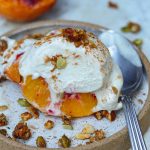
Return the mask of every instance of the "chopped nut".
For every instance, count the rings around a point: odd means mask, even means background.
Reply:
[[[143,40],[141,39],[135,39],[132,43],[140,49],[141,49],[142,43],[143,45]]]
[[[21,114],[21,119],[24,121],[26,121],[32,118],[33,117],[31,113],[27,112]]]
[[[27,108],[35,119],[39,118],[39,111],[35,108],[32,106],[28,107]]]
[[[62,120],[65,126],[66,125],[71,125],[71,117],[67,116],[62,116]]]
[[[116,119],[116,115],[115,111],[110,112],[110,114],[107,110],[103,110],[102,112],[102,116],[106,118],[110,121],[114,121]]]
[[[5,136],[7,135],[7,130],[5,129],[0,129],[0,134],[1,134]]]
[[[109,1],[108,4],[109,7],[114,9],[118,9],[118,5],[115,3],[111,1]]]
[[[92,126],[88,124],[83,125],[85,126],[82,131],[82,132],[75,135],[75,138],[81,140],[89,139],[91,137],[91,133],[92,135],[95,131],[95,128]]]
[[[109,113],[107,110],[102,110],[101,113],[102,111],[102,116],[106,118]]]
[[[85,126],[82,131],[83,134],[93,134],[95,130],[95,129],[92,125],[86,124],[85,125]]]
[[[37,147],[45,148],[46,147],[46,143],[45,139],[41,136],[39,136],[38,138],[37,136],[36,143]]]
[[[8,46],[7,41],[1,39],[0,42],[0,52],[2,52],[6,50]]]
[[[70,147],[71,143],[71,140],[65,135],[64,135],[59,139],[58,144],[58,145],[64,148],[66,148]]]
[[[90,137],[90,139],[88,143],[92,143],[96,141],[99,141],[105,138],[105,134],[103,130],[102,129],[100,130],[96,130],[94,134],[96,134],[94,136]]]
[[[115,111],[111,111],[113,112],[107,114],[106,117],[108,120],[113,121],[116,119],[116,115]]]
[[[91,134],[90,134],[79,133],[75,135],[75,138],[81,140],[89,139],[91,136]]]
[[[26,123],[21,123],[23,122],[19,123],[18,123],[15,128],[12,135],[13,135],[14,138],[23,139],[24,140],[28,140],[31,136],[31,132]]]
[[[102,113],[102,111],[97,111],[99,112],[94,113],[94,115],[97,120],[101,120],[103,118]]]
[[[8,106],[4,105],[3,105],[1,106],[0,107],[0,111],[4,111],[8,109]]]
[[[141,30],[141,26],[139,24],[132,22],[130,22],[125,26],[120,29],[124,32],[128,32],[137,33]]]
[[[24,107],[28,107],[31,106],[30,103],[28,103],[26,99],[22,98],[20,98],[19,97],[18,102],[20,105],[20,106]]]
[[[4,113],[0,114],[0,127],[3,126],[7,125],[8,123],[8,122],[5,115],[3,114]]]
[[[54,122],[50,120],[48,120],[44,125],[46,129],[52,129],[54,126]]]
[[[64,123],[63,128],[69,130],[73,130],[73,129],[72,125],[65,125]]]
[[[64,69],[66,67],[67,63],[65,58],[60,56],[60,57],[57,58],[56,67],[58,69]]]
[[[106,110],[101,110],[103,111],[96,112],[94,115],[97,120],[101,120],[103,117],[109,119],[107,120],[114,121],[116,119],[116,115],[115,111],[113,111],[110,113]]]

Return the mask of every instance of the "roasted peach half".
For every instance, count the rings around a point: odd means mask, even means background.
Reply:
[[[0,0],[0,14],[4,16],[8,19],[14,21],[30,21],[34,19],[35,19],[41,15],[45,12],[52,8],[56,2],[56,0]]]
[[[81,117],[90,115],[93,113],[92,110],[96,105],[97,103],[95,96],[89,93],[84,94],[80,93],[78,94],[64,94],[64,98],[62,100],[61,108],[62,113],[68,116],[75,117]],[[26,81],[22,86],[22,90],[23,94],[28,101],[35,106],[40,110],[44,110],[45,111],[43,108],[48,106],[49,104],[50,106],[50,101],[49,96],[50,98],[50,92],[48,88],[48,85],[43,78],[32,79],[31,77],[27,77]]]

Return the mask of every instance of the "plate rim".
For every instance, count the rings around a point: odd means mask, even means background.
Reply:
[[[109,137],[102,140],[101,142],[97,143],[93,143],[89,145],[85,145],[77,147],[68,148],[65,150],[100,150],[98,149],[104,150],[108,149],[115,150],[120,150],[121,148],[128,149],[130,146],[127,129],[125,126],[123,129]],[[33,29],[41,27],[46,27],[54,25],[71,25],[71,26],[76,24],[98,30],[104,30],[108,29],[104,27],[103,26],[90,23],[83,22],[79,21],[57,20],[46,20],[42,21],[38,21],[33,23],[29,23],[29,24],[23,26],[8,32],[1,36],[10,36],[29,29]],[[15,150],[34,150],[41,149],[33,146],[31,146],[25,145],[21,143],[8,139],[8,138],[1,135],[0,136],[0,147],[4,148],[2,149],[5,150],[11,150],[12,148]],[[148,119],[150,114],[150,88],[149,88],[146,102],[143,107],[138,116],[142,131],[143,131],[144,134],[148,128],[150,124],[150,119]],[[150,64],[143,52],[138,49],[137,50],[137,51],[142,61],[146,71],[148,80],[148,85],[150,85]],[[58,148],[50,148],[52,150],[56,150]],[[44,148],[44,149],[41,150],[49,150],[49,148]],[[64,150],[64,148],[59,148],[59,150]]]

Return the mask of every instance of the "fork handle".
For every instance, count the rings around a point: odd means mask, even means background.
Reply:
[[[135,109],[130,96],[123,95],[125,96],[121,96],[121,100],[123,103],[124,112],[127,125],[129,134],[130,140],[132,146],[132,150],[147,150],[142,134],[139,124],[136,113]]]

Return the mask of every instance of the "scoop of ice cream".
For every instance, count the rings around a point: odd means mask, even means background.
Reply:
[[[41,77],[45,78],[49,86],[50,90],[54,92],[54,95],[65,92],[70,93],[83,93],[92,92],[102,87],[104,83],[103,83],[106,77],[112,69],[112,61],[108,51],[100,41],[98,41],[96,37],[91,34],[84,32],[86,31],[79,30],[79,33],[71,29],[67,29],[54,32],[55,36],[50,34],[48,35],[40,41],[35,42],[29,49],[22,57],[20,61],[19,68],[20,74],[25,78],[31,74],[34,78]],[[58,67],[58,61],[61,59],[66,62],[65,67],[61,68]],[[73,36],[73,31],[74,32],[79,35]],[[54,101],[57,100],[54,98],[50,98]],[[84,33],[80,33],[81,31]],[[78,43],[78,39],[80,43]]]

